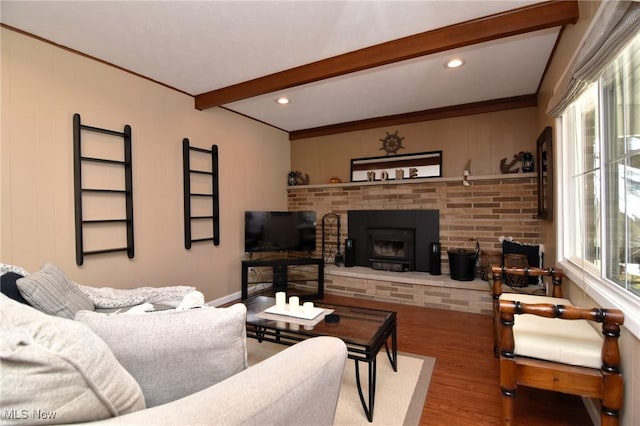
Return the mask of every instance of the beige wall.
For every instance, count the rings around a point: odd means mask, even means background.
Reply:
[[[122,71],[2,28],[2,103],[1,176],[2,202],[0,258],[2,262],[18,264],[34,272],[47,260],[59,265],[73,280],[90,285],[128,288],[142,285],[191,284],[202,290],[208,299],[220,298],[240,291],[240,261],[243,254],[243,210],[248,209],[286,209],[286,175],[289,168],[289,143],[286,133],[220,109],[201,112],[194,109],[193,98]],[[130,260],[122,253],[86,257],[83,267],[75,265],[72,128],[72,115],[81,113],[84,124],[121,131],[126,123],[132,127],[135,258]],[[220,154],[220,190],[221,244],[216,248],[210,243],[196,243],[188,252],[184,247],[183,217],[182,140],[186,136],[193,146],[207,148],[218,143]],[[117,214],[106,206],[107,214]]]
[[[505,157],[509,163],[515,153],[522,151],[535,152],[535,142],[540,130],[536,123],[537,108],[524,108],[514,110],[394,126],[390,128],[380,128],[291,141],[291,168],[309,174],[311,184],[327,183],[331,177],[338,177],[344,182],[350,182],[350,159],[385,155],[381,141],[388,133],[393,134],[397,131],[398,136],[403,137],[402,144],[403,148],[397,154],[403,154],[443,150],[443,177],[461,176],[467,161],[471,160],[471,170],[473,175],[500,175],[500,160]]]

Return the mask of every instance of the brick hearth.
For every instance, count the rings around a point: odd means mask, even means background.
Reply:
[[[449,275],[433,276],[427,273],[417,272],[395,272],[375,271],[370,268],[360,267],[347,268],[329,265],[325,268],[325,293],[341,295],[364,299],[423,306],[433,308],[475,313],[492,314],[492,299],[488,282],[476,278],[474,281],[456,281],[451,279]]]

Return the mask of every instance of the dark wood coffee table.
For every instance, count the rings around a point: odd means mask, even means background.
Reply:
[[[383,345],[393,369],[397,372],[397,359],[396,312],[322,303],[316,301],[315,306],[334,310],[333,314],[339,315],[340,319],[339,323],[328,323],[323,320],[312,326],[301,326],[292,318],[285,316],[278,316],[277,320],[261,318],[255,315],[262,313],[266,309],[275,305],[275,299],[267,296],[256,296],[241,302],[247,307],[247,320],[246,324],[247,336],[262,341],[267,341],[285,345],[291,345],[306,339],[319,336],[331,336],[339,338],[345,342],[348,350],[348,358],[355,361],[356,381],[360,399],[367,418],[371,423],[373,416],[376,381],[376,357]],[[360,378],[359,367],[360,361],[368,364],[368,402],[365,399]],[[391,339],[391,348],[388,343]]]

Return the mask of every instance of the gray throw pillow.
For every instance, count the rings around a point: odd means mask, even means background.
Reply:
[[[144,397],[140,388],[133,378],[118,362],[105,343],[85,325],[71,320],[51,316],[0,294],[0,371],[0,424],[53,424],[83,422],[103,419],[139,410],[145,408]]]
[[[51,263],[46,263],[41,270],[21,279],[17,280],[17,286],[22,296],[28,301],[30,305],[48,314],[54,315],[66,318],[73,319],[77,311],[82,310],[95,310],[94,306],[90,299],[78,288],[76,284],[69,280],[61,270]]]
[[[197,308],[186,311],[165,311],[134,314],[107,314],[85,311],[78,312],[75,319],[86,324],[107,343],[120,363],[130,372],[141,386],[147,405],[151,407],[175,400],[206,388],[245,369],[247,365],[246,344],[246,307],[240,303],[227,308]]]

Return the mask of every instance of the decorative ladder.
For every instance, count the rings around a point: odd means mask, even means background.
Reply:
[[[76,265],[83,265],[84,256],[116,252],[126,252],[129,259],[134,257],[133,208],[132,183],[131,127],[125,124],[123,132],[104,129],[81,124],[80,114],[76,113],[73,117],[74,176],[75,220],[76,242]],[[95,132],[117,137],[123,139],[124,160],[118,160],[82,155],[82,131]],[[100,224],[126,224],[126,247],[110,247],[88,251],[84,249],[84,227],[94,227]],[[93,194],[109,196],[118,195],[125,197],[125,218],[85,219],[83,215],[83,197],[88,194]],[[82,186],[82,163],[95,163],[108,167],[121,166],[124,172],[125,188],[88,188]]]
[[[183,169],[184,191],[184,223],[185,247],[188,251],[194,242],[199,242],[212,241],[214,246],[218,246],[220,242],[219,202],[219,195],[218,182],[219,178],[218,159],[218,149],[217,145],[212,145],[210,150],[190,146],[189,138],[183,138]],[[191,201],[193,197],[207,197],[211,198],[212,206],[212,214],[193,216],[191,210]],[[207,175],[211,176],[211,192],[205,193],[191,193],[191,179],[192,175]],[[192,220],[212,220],[212,236],[204,238],[193,238],[192,233]],[[211,155],[211,171],[191,169],[191,153]]]

